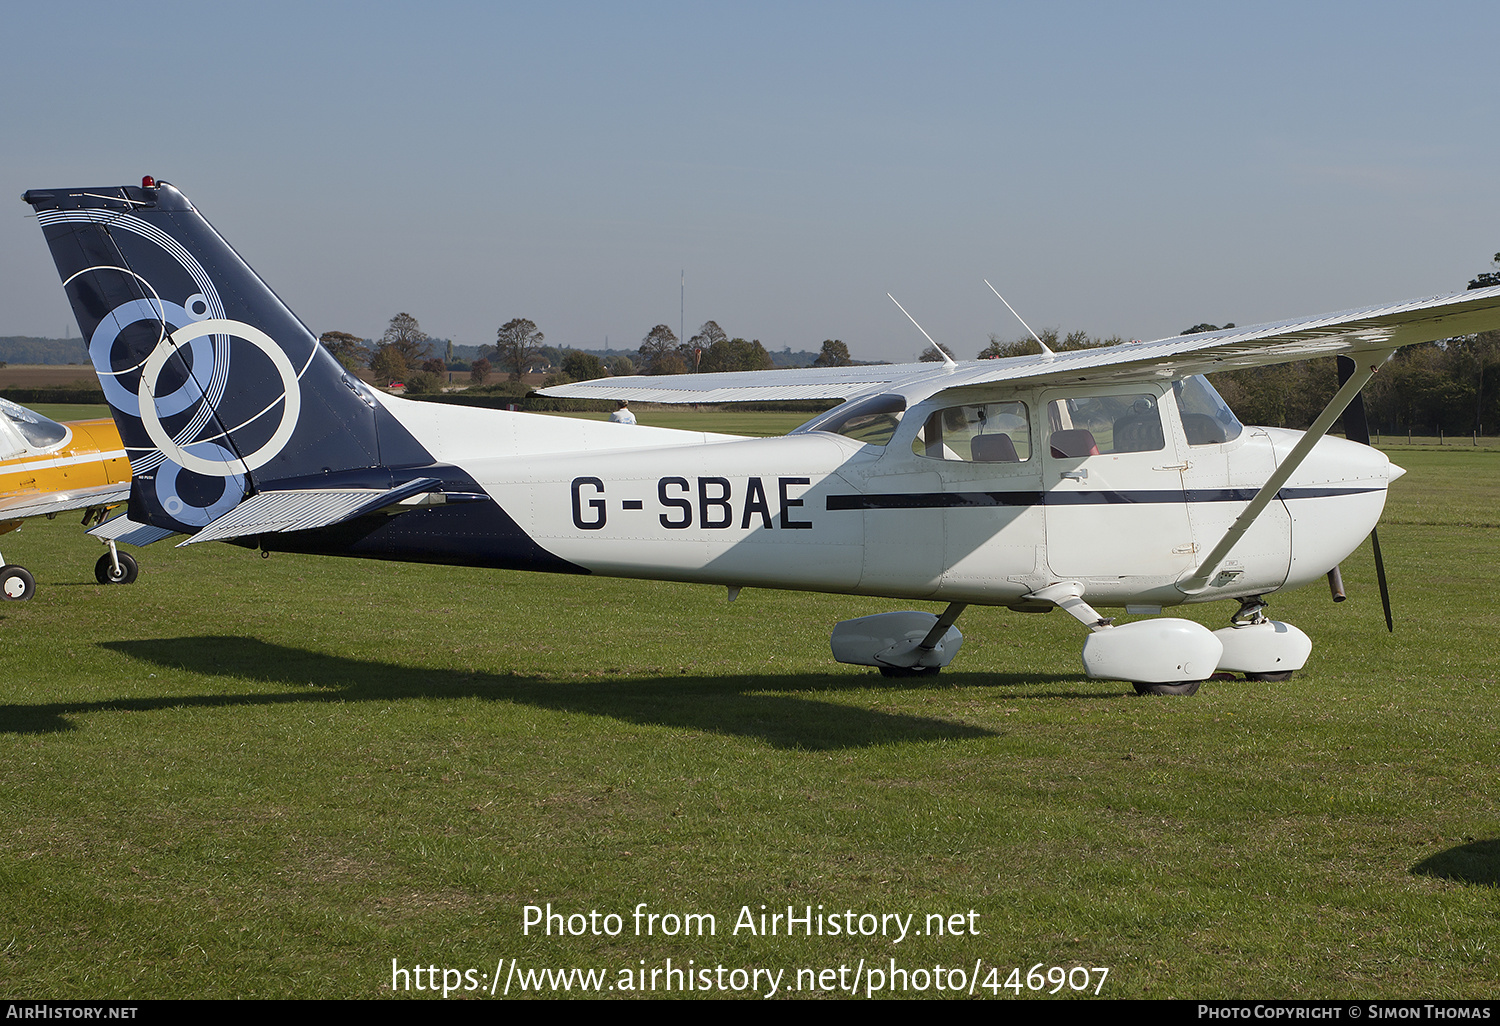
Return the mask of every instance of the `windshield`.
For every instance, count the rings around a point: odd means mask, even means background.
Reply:
[[[1194,446],[1225,443],[1239,437],[1243,428],[1235,415],[1206,378],[1200,374],[1173,382],[1173,390],[1177,400],[1185,435],[1189,444]]]
[[[820,431],[840,434],[866,444],[881,446],[887,445],[906,409],[906,401],[903,396],[884,394],[840,405],[793,430],[792,434]]]

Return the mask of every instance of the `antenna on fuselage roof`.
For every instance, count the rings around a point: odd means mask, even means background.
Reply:
[[[1026,329],[1041,348],[1043,356],[1051,359],[1055,354],[1040,338],[1014,309],[986,278],[982,280]]]
[[[921,326],[890,293],[886,294],[898,307],[928,340],[936,351],[942,356],[946,368],[956,367],[956,363],[946,349],[937,343],[931,337]]]

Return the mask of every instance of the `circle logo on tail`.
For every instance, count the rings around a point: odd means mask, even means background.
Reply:
[[[301,393],[296,371],[282,348],[262,330],[237,320],[210,318],[197,321],[175,330],[154,349],[141,368],[138,396],[140,415],[146,433],[166,457],[183,468],[207,476],[230,477],[265,465],[285,447],[295,429],[300,415]],[[188,451],[186,447],[215,439],[186,439],[181,443],[171,437],[163,426],[153,395],[167,361],[181,348],[210,335],[225,335],[244,340],[259,349],[271,362],[281,380],[282,392],[242,424],[220,426],[218,438],[232,438],[235,433],[282,404],[281,419],[275,431],[260,448],[237,457],[222,459],[203,458]],[[226,448],[214,446],[229,456]]]

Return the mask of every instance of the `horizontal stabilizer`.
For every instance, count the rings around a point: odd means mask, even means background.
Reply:
[[[100,540],[121,542],[139,547],[144,547],[176,533],[169,529],[143,524],[133,521],[125,513],[109,519],[86,532]]]
[[[35,516],[55,514],[73,510],[114,505],[128,501],[130,492],[129,481],[116,484],[46,493],[26,492],[9,496],[0,501],[0,521],[17,520]]]
[[[223,540],[253,535],[308,530],[335,525],[397,504],[414,496],[433,491],[441,483],[435,478],[421,478],[391,489],[300,489],[263,492],[243,502],[179,544],[179,547],[200,542]]]

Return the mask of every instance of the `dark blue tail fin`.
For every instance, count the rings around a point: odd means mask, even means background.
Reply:
[[[392,417],[364,384],[349,375],[176,188],[148,179],[139,187],[33,190],[23,197],[36,211],[132,464],[131,519],[180,532],[194,533],[267,485],[363,478],[375,483],[394,469],[431,465],[433,457]]]

